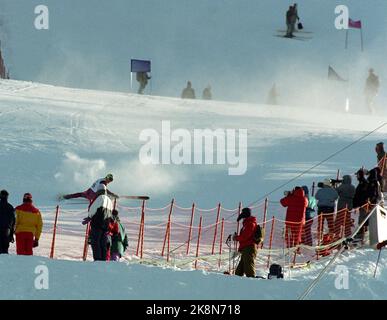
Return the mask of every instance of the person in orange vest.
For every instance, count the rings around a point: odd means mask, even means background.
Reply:
[[[40,211],[33,205],[32,195],[30,193],[26,193],[23,197],[23,204],[15,208],[16,214],[16,224],[15,228],[16,240],[16,250],[18,255],[33,255],[33,248],[38,247],[43,225],[43,223]]]

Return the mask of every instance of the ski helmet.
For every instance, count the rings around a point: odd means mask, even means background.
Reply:
[[[113,181],[113,174],[110,174],[110,173],[106,175],[105,179],[111,182]]]

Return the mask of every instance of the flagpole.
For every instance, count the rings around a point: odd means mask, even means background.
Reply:
[[[360,28],[361,40],[361,51],[363,52],[364,51],[363,36],[362,28]]]

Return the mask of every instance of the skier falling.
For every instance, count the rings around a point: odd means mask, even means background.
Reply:
[[[114,198],[119,198],[119,196],[108,190],[107,187],[112,181],[113,183],[113,176],[112,174],[108,174],[105,178],[102,178],[95,181],[90,188],[83,192],[65,195],[60,197],[60,200],[64,199],[66,200],[78,198],[84,198],[88,200],[90,204],[92,203],[98,194],[102,191],[106,190],[107,194],[108,195]]]

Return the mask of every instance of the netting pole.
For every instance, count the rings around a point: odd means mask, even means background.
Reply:
[[[346,236],[347,221],[347,217],[349,210],[348,211],[348,206],[347,204],[344,212],[344,224],[343,229],[341,234],[341,238],[344,238],[342,237]]]
[[[192,236],[192,229],[194,218],[195,208],[195,204],[194,202],[192,206],[191,217],[189,231],[188,239],[187,244],[187,248],[186,255],[189,255],[190,245],[191,240]]]
[[[224,233],[224,218],[222,218],[221,229],[220,239],[219,246],[219,258],[218,269],[220,269],[221,265],[222,253],[222,249]]]
[[[169,242],[170,230],[171,216],[173,208],[174,203],[174,199],[172,199],[170,207],[170,211],[169,212],[167,225],[165,234],[163,246],[161,255],[164,256],[165,248],[165,247],[167,243],[167,239]],[[169,251],[168,253],[168,259],[169,257]],[[169,244],[168,245],[169,247]]]
[[[269,245],[269,249],[268,258],[267,266],[268,268],[270,264],[271,252],[273,239],[274,231],[275,222],[275,218],[273,215],[272,221],[270,235]]]
[[[83,261],[86,261],[88,252],[88,240],[90,229],[90,223],[88,223],[86,227],[85,238],[83,254]]]
[[[339,168],[337,172],[337,176],[336,180],[339,180],[340,176],[340,170]]]
[[[263,231],[265,235],[266,221],[268,209],[268,204],[269,202],[267,197],[265,200],[264,209],[263,226]],[[264,237],[261,244],[261,249],[263,248],[264,242]]]
[[[59,210],[59,204],[56,208],[55,220],[54,223],[53,236],[52,241],[50,254],[50,258],[53,259],[54,257],[54,252],[56,236],[57,225]]]
[[[217,216],[215,225],[214,236],[212,245],[212,249],[211,254],[214,255],[215,251],[215,246],[217,234],[219,221],[220,216],[221,204],[220,202],[218,205],[217,214]]]
[[[321,213],[318,217],[318,233],[317,231],[318,239],[318,249],[321,245],[321,238],[323,226],[324,218],[324,213]],[[319,250],[317,250],[316,257],[317,260],[319,260]]]
[[[143,230],[143,212],[142,210],[140,224],[139,228],[138,239],[136,251],[136,256],[139,256],[140,249],[142,236]]]
[[[196,258],[197,258],[200,257],[199,256],[200,240],[201,236],[202,224],[202,215],[200,218],[199,225],[198,236],[196,252]],[[198,259],[195,260],[195,261],[195,269],[197,269],[197,268]]]
[[[238,211],[238,218],[241,213],[242,207],[242,202],[239,202]],[[236,233],[238,236],[240,227],[240,223],[238,220],[237,222],[237,228]],[[237,249],[237,242],[234,241],[234,250],[236,253]]]
[[[141,230],[141,252],[140,257],[142,260],[143,256],[144,238],[145,218],[145,200],[143,200],[142,205],[142,213]]]

